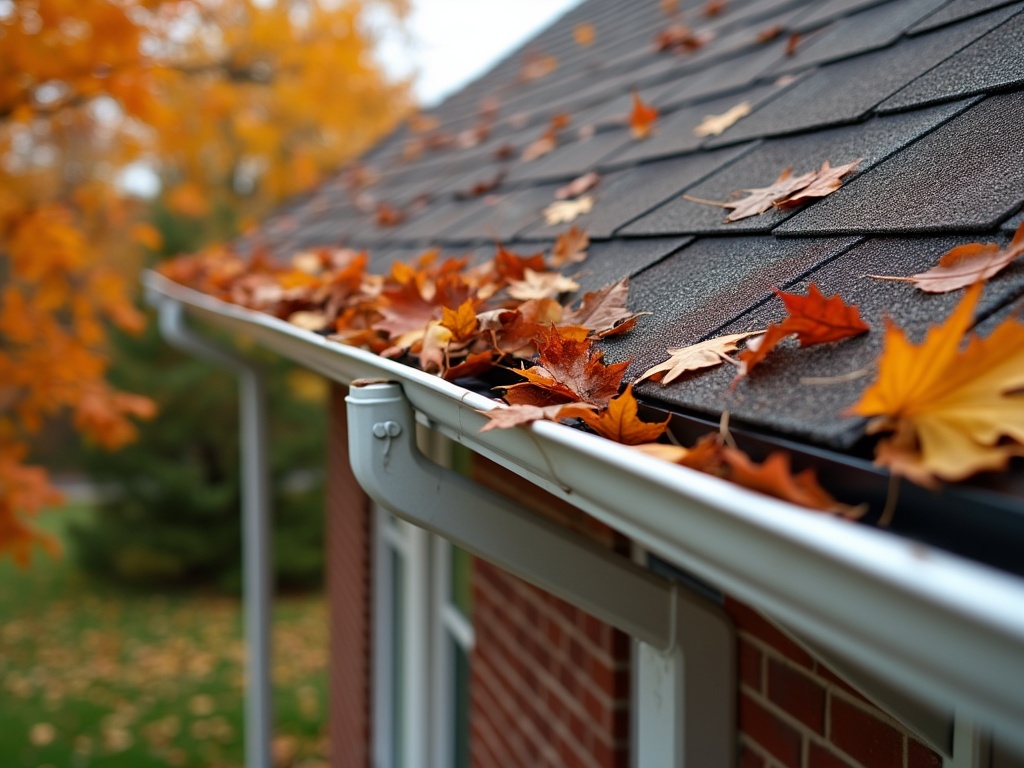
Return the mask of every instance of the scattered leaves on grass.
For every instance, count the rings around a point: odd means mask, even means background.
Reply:
[[[721,115],[707,115],[698,126],[694,128],[694,135],[702,137],[719,135],[739,120],[752,112],[750,102],[744,101],[734,106]]]
[[[820,169],[797,176],[792,176],[792,168],[785,169],[773,183],[767,187],[738,190],[734,195],[746,195],[738,199],[729,201],[714,201],[683,195],[684,199],[703,204],[718,206],[732,210],[724,221],[730,223],[761,214],[774,207],[787,208],[803,204],[811,199],[826,196],[840,187],[844,176],[855,170],[861,161],[860,159],[833,168],[827,160],[822,165]]]
[[[658,109],[653,106],[642,101],[637,91],[633,91],[632,98],[632,109],[629,116],[628,121],[633,138],[638,140],[647,138],[652,132],[659,115]]]
[[[774,290],[776,294],[783,302],[788,315],[781,323],[769,325],[761,338],[748,343],[746,348],[738,354],[740,369],[733,383],[734,386],[771,352],[782,340],[790,336],[796,336],[801,347],[837,341],[871,331],[869,327],[861,320],[858,308],[853,305],[848,305],[837,295],[826,298],[812,281],[808,287],[808,296]]]
[[[549,226],[572,222],[581,215],[588,213],[592,210],[594,201],[592,196],[586,195],[574,200],[566,200],[553,202],[545,208],[543,212],[546,221]]]
[[[738,343],[744,339],[764,333],[763,331],[754,331],[712,338],[683,348],[667,348],[668,359],[648,369],[637,379],[637,383],[649,379],[660,382],[661,386],[668,385],[684,373],[718,365],[724,362],[735,362],[727,354],[738,349]]]
[[[886,327],[885,346],[879,359],[877,379],[867,388],[850,413],[871,418],[869,433],[893,433],[877,445],[875,462],[922,485],[934,485],[937,480],[957,481],[981,471],[1004,468],[1011,457],[1024,453],[1024,321],[1008,317],[986,339],[968,333],[984,283],[974,283],[943,324],[930,328],[922,344],[913,344],[891,320]]]
[[[995,243],[971,243],[953,248],[942,256],[936,266],[924,272],[909,276],[895,276],[867,275],[871,278],[912,283],[920,290],[929,293],[945,293],[961,289],[977,282],[985,281],[996,275],[1024,253],[1024,222],[1017,229],[1010,244],[1002,249]]]

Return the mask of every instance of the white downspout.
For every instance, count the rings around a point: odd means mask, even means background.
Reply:
[[[253,363],[197,334],[187,325],[181,303],[151,292],[147,299],[158,311],[160,333],[171,345],[232,371],[238,379],[239,392],[242,532],[243,536],[243,601],[246,650],[245,743],[245,765],[249,768],[272,768],[272,710],[270,616],[271,594],[270,527],[270,499],[268,481],[268,452],[265,387],[261,372]]]
[[[415,416],[399,384],[388,382],[355,382],[348,395],[349,437],[353,473],[368,495],[391,512],[415,525],[441,535],[466,550],[575,605],[638,639],[641,648],[638,681],[639,723],[637,764],[646,768],[725,768],[734,764],[735,724],[735,639],[732,624],[719,607],[568,530],[527,511],[507,499],[424,457],[415,444]]]

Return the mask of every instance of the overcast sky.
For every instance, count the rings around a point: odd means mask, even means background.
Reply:
[[[445,96],[463,86],[511,50],[527,40],[568,9],[578,4],[581,0],[412,0],[412,11],[408,20],[409,40],[393,35],[386,37],[381,52],[381,60],[392,73],[404,75],[419,71],[414,91],[421,104],[428,107],[437,103]]]

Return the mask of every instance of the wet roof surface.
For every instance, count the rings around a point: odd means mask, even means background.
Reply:
[[[1024,3],[989,0],[727,0],[722,12],[707,18],[704,3],[680,2],[681,19],[706,41],[690,53],[655,52],[653,38],[674,23],[658,1],[591,0],[575,8],[519,51],[429,113],[439,124],[426,135],[401,126],[360,161],[376,180],[355,190],[348,170],[284,210],[240,246],[261,242],[283,256],[310,245],[339,244],[368,248],[378,270],[431,246],[486,259],[496,239],[527,254],[569,227],[547,225],[543,213],[558,187],[591,170],[601,173],[592,211],[574,220],[594,241],[579,277],[582,292],[630,275],[632,310],[649,312],[631,334],[606,342],[609,360],[632,359],[629,377],[664,359],[665,350],[726,333],[757,329],[784,315],[773,288],[803,291],[810,281],[856,305],[874,332],[843,342],[806,349],[785,344],[736,389],[728,387],[735,372],[724,365],[667,387],[645,382],[636,393],[657,406],[712,418],[727,408],[736,424],[834,449],[849,450],[863,434],[863,422],[842,415],[867,384],[883,340],[883,317],[890,317],[919,340],[927,327],[946,316],[961,294],[926,295],[903,283],[872,280],[866,274],[905,275],[928,268],[951,246],[975,240],[1008,241],[1024,200]],[[769,185],[790,165],[796,174],[859,159],[862,163],[838,191],[812,204],[726,224],[723,210],[683,198],[725,200],[735,190]],[[987,285],[978,321],[1005,314],[1024,297],[1024,264],[1016,263]],[[635,140],[624,122],[633,90],[662,111],[652,138]],[[554,151],[527,163],[520,156],[558,114],[570,116]],[[751,111],[717,136],[697,136],[699,123],[746,101]],[[556,69],[525,83],[520,76],[526,56],[554,58]],[[406,214],[400,225],[380,226],[374,212],[382,201]],[[471,137],[485,103],[498,109],[485,140]],[[594,42],[583,47],[572,33],[580,23],[593,24]]]

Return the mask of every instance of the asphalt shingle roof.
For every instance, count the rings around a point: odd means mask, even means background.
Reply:
[[[723,365],[668,387],[644,382],[637,394],[660,407],[712,417],[727,409],[737,424],[835,449],[850,450],[863,435],[864,423],[841,415],[871,378],[862,376],[881,350],[883,317],[891,317],[915,338],[948,313],[960,295],[926,295],[900,283],[871,280],[865,274],[907,274],[927,268],[951,246],[978,239],[1005,242],[1024,213],[1024,3],[989,0],[728,0],[722,13],[707,19],[702,3],[680,2],[682,19],[709,42],[690,54],[654,51],[653,38],[673,22],[655,1],[588,0],[429,114],[439,122],[435,134],[455,137],[479,124],[481,103],[498,106],[488,139],[474,147],[451,146],[407,156],[418,135],[403,125],[360,161],[378,180],[356,191],[341,174],[239,243],[242,250],[260,242],[283,256],[313,244],[342,244],[369,249],[373,266],[379,271],[430,246],[487,259],[495,240],[526,254],[568,227],[547,225],[542,214],[559,186],[590,170],[602,173],[591,212],[573,221],[594,240],[579,277],[583,292],[631,275],[631,309],[649,312],[630,334],[606,342],[609,360],[632,359],[629,377],[664,358],[665,348],[766,325],[784,314],[772,288],[805,289],[809,280],[857,305],[875,332],[839,344],[801,350],[787,344],[739,387],[728,387],[734,372]],[[736,190],[767,185],[790,165],[798,173],[860,159],[861,165],[839,190],[814,204],[725,224],[723,210],[683,198],[723,200]],[[1019,306],[1024,290],[1024,264],[1016,263],[988,284],[979,313],[982,320]],[[635,141],[624,123],[634,89],[663,112],[651,139]],[[553,153],[522,163],[520,154],[560,112],[573,118]],[[752,111],[717,137],[699,137],[693,131],[704,118],[744,102]],[[525,54],[557,58],[556,70],[526,83],[519,78]],[[373,211],[381,200],[410,214],[399,226],[379,226]],[[580,23],[594,25],[594,44],[579,46],[572,31]],[[500,185],[485,195],[467,196],[471,187],[504,173]]]

